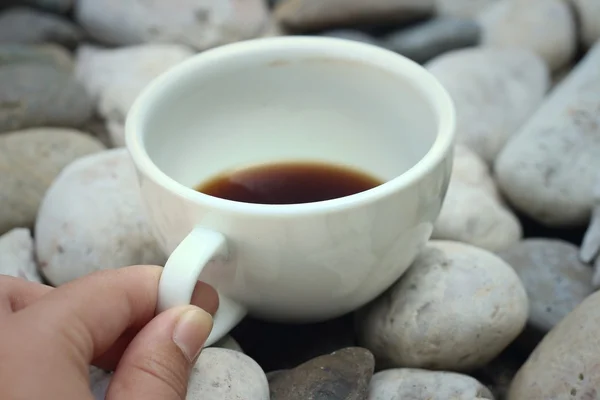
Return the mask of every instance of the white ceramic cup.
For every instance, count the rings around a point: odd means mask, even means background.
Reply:
[[[225,336],[248,312],[257,317],[277,321],[314,322],[336,317],[356,309],[378,296],[405,272],[431,234],[450,180],[455,116],[451,98],[433,76],[417,64],[397,54],[370,45],[330,38],[308,37],[278,37],[240,42],[203,52],[160,76],[140,95],[129,114],[126,126],[126,143],[135,164],[150,224],[161,246],[170,255],[160,279],[158,311],[189,303],[198,278],[216,287],[221,302],[206,347]],[[380,186],[358,194],[327,201],[289,205],[261,205],[224,200],[194,191],[193,187],[227,171],[265,163],[315,160],[351,166],[386,181]]]

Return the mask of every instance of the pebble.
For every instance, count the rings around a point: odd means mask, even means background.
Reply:
[[[600,86],[600,41],[564,80],[555,88],[525,125],[506,145],[496,160],[495,169],[497,181],[500,189],[513,206],[537,221],[548,226],[560,227],[587,224],[594,204],[594,188],[600,168]]]
[[[574,58],[577,45],[577,35],[575,19],[567,1],[561,0],[501,0],[480,14],[478,19],[482,27],[482,44],[486,46],[505,47],[521,47],[533,51],[545,60],[551,70],[556,70],[566,65]]]
[[[89,368],[90,390],[95,400],[105,400],[107,390],[112,378],[112,373],[107,372],[98,368],[92,366]]]
[[[16,228],[0,236],[0,275],[6,275],[27,280],[33,282],[43,282],[38,272],[34,252],[33,241],[30,230],[26,228]]]
[[[382,45],[379,40],[372,36],[366,33],[357,30],[347,29],[336,29],[338,30],[333,30],[322,33],[321,36],[337,38],[365,43],[378,46]]]
[[[251,358],[237,351],[227,349],[211,348],[206,348],[202,352],[192,371],[188,386],[187,400],[238,400],[242,399],[255,400],[269,400],[269,386],[265,374],[259,365]]]
[[[357,326],[361,344],[373,352],[380,367],[404,367],[456,371],[463,371],[483,366],[500,354],[522,331],[527,320],[528,304],[526,293],[517,275],[511,267],[494,254],[467,244],[445,241],[431,241],[403,277],[387,292],[357,314]]]
[[[46,64],[58,69],[63,69],[66,71],[72,71],[74,68],[74,62],[73,58],[68,50],[59,45],[54,44],[34,45],[8,44],[0,44],[0,68],[6,65],[32,63],[33,64]]]
[[[597,0],[571,0],[571,3],[575,6],[580,22],[581,38],[585,47],[588,48],[592,47],[600,38],[600,2]]]
[[[69,47],[74,47],[83,37],[81,30],[75,25],[62,17],[52,14],[24,7],[16,7],[0,13],[0,43],[9,43],[32,44],[51,42],[57,43]]]
[[[434,0],[373,0],[366,2],[362,0],[286,0],[278,2],[274,15],[283,26],[291,31],[300,32],[334,29],[366,24],[398,24],[418,19],[432,15],[434,11]]]
[[[600,292],[596,292],[587,298],[548,333],[520,369],[512,383],[509,393],[508,400],[538,400],[561,399],[593,400],[598,399],[600,387],[600,365],[598,361],[598,350],[600,346],[600,336],[598,332],[600,328]]]
[[[35,227],[37,258],[42,272],[51,283],[57,286],[95,271],[132,265],[164,265],[165,257],[151,233],[144,214],[135,170],[127,150],[121,148],[108,150],[81,158],[68,165],[55,180],[47,192],[40,207]]]
[[[533,53],[520,49],[469,48],[449,52],[434,59],[425,66],[445,86],[454,101],[457,114],[457,142],[465,145],[473,150],[490,165],[509,139],[527,120],[535,111],[542,102],[550,84],[550,74],[544,62]]]
[[[98,113],[106,119],[106,125],[114,146],[124,146],[124,124],[125,118],[131,106],[142,90],[159,75],[174,66],[189,58],[194,54],[192,50],[185,46],[173,44],[147,44],[113,49],[106,49],[85,45],[80,47],[76,55],[76,66],[75,73],[77,78],[93,98],[97,99]]]
[[[405,56],[419,63],[424,63],[443,53],[453,50],[477,45],[480,38],[480,28],[475,20],[450,17],[443,17],[433,19],[413,27],[400,30],[386,37],[382,44],[387,48]]]
[[[26,0],[25,2],[30,5],[40,8],[48,10],[53,12],[64,13],[72,9],[76,0]]]
[[[92,117],[93,109],[93,104],[84,87],[75,80],[68,71],[62,70],[46,64],[15,64],[0,66],[0,128],[0,132],[15,130],[32,127],[51,126],[72,127],[79,127]]]
[[[458,373],[406,368],[397,368],[378,372],[373,377],[370,384],[367,400],[397,400],[401,399],[420,400],[473,400],[494,399],[490,391],[483,385],[472,377]]]
[[[527,292],[530,305],[528,323],[534,335],[539,339],[549,331],[588,296],[594,292],[592,285],[592,269],[579,260],[579,249],[572,244],[556,239],[536,239],[524,240],[498,253],[517,273]]]
[[[373,374],[375,361],[372,354],[368,350],[357,347],[348,347],[326,355],[320,356],[300,365],[293,369],[281,372],[270,381],[270,400],[289,400],[324,399],[364,400],[367,396],[369,383]]]
[[[132,45],[146,43],[178,43],[202,50],[233,42],[257,37],[268,21],[268,12],[265,0],[247,0],[243,1],[231,0],[208,1],[204,0],[148,1],[128,0],[79,0],[75,9],[75,17],[78,23],[91,35],[99,41],[111,45]]]
[[[436,14],[443,16],[450,16],[468,18],[476,17],[483,11],[499,0],[436,0]]]
[[[492,251],[503,249],[517,242],[521,239],[523,232],[519,219],[504,204],[489,171],[487,164],[475,153],[463,145],[455,145],[452,176],[440,214],[435,223],[432,239],[450,240],[463,242],[472,244],[478,247]]]
[[[85,155],[101,151],[103,147],[101,143],[88,135],[71,129],[48,128],[38,128],[0,134],[0,189],[0,235],[16,227],[29,227],[33,226],[40,203],[48,188],[63,168],[75,160]]]

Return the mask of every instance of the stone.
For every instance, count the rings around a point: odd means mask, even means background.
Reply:
[[[23,7],[17,7],[6,10],[0,14],[0,43],[34,44],[52,42],[60,44],[69,47],[74,47],[83,37],[81,30],[75,25],[69,21],[59,16]]]
[[[16,227],[33,227],[39,206],[45,193],[62,169],[73,161],[83,156],[103,150],[103,145],[90,136],[75,130],[54,128],[39,128],[0,134],[0,189],[0,235]]]
[[[525,125],[511,139],[502,150],[495,163],[496,180],[501,191],[512,205],[523,213],[542,224],[551,227],[564,227],[588,224],[595,198],[594,190],[600,165],[600,99],[600,42],[587,53],[571,73],[555,88]]]
[[[48,190],[41,204],[35,226],[38,263],[42,272],[51,283],[57,286],[95,271],[132,265],[164,265],[165,256],[151,233],[144,213],[134,166],[126,149],[120,148],[105,151],[83,157],[69,164],[59,175]]]
[[[13,64],[0,67],[0,128],[0,132],[35,127],[49,126],[62,127],[79,127],[92,117],[93,110],[92,100],[87,94],[84,87],[75,80],[68,71],[58,69],[50,65],[38,64]]]
[[[586,298],[594,292],[592,284],[592,269],[579,260],[579,249],[572,244],[556,239],[536,239],[526,239],[498,253],[517,273],[526,290],[530,304],[528,322],[528,342],[536,344],[549,331]]]
[[[221,339],[212,346],[213,347],[228,349],[238,351],[242,353],[244,353],[243,349],[241,347],[237,341],[231,336],[227,335]]]
[[[439,55],[449,51],[477,45],[480,37],[480,27],[474,20],[450,17],[442,17],[433,19],[409,28],[403,29],[389,35],[384,39],[383,44],[385,47],[409,58],[419,63],[424,63]]]
[[[592,47],[600,38],[600,3],[596,0],[571,0],[577,13],[580,23],[580,34],[583,45],[587,48]]]
[[[198,0],[149,1],[127,0],[79,0],[75,12],[76,21],[94,38],[105,44],[125,46],[146,43],[178,43],[202,50],[230,43],[253,38],[258,36],[268,21],[268,12],[265,0],[247,0],[243,1],[229,0],[212,1]]]
[[[497,188],[490,174],[488,166],[476,153],[462,145],[455,145],[452,176],[441,211],[434,225],[432,239],[450,240],[468,243],[487,250],[496,251],[507,247],[519,241],[523,235],[523,230],[517,217],[504,205]]]
[[[455,104],[457,115],[457,143],[463,144],[473,150],[489,164],[492,164],[498,154],[512,135],[520,128],[535,111],[542,102],[550,84],[550,74],[544,62],[536,55],[528,51],[520,49],[468,48],[449,52],[430,61],[426,67],[447,89]]]
[[[65,13],[72,9],[76,0],[25,0],[26,4],[50,11],[60,13]]]
[[[483,11],[499,0],[436,0],[436,14],[442,16],[448,16],[468,18],[472,18],[478,16]]]
[[[316,31],[371,24],[397,24],[415,20],[432,15],[434,11],[434,0],[372,0],[368,2],[361,0],[286,0],[278,2],[274,15],[284,27],[294,32]]]
[[[211,348],[206,348],[202,352],[192,371],[188,386],[187,400],[237,400],[241,399],[264,400],[269,400],[269,388],[267,379],[261,367],[251,358],[237,351],[227,349]]]
[[[361,400],[366,398],[368,388],[374,369],[374,357],[368,350],[357,347],[348,347],[332,353],[315,358],[300,365],[293,369],[279,373],[270,383],[271,400],[301,400],[312,399],[335,400]]]
[[[516,346],[510,346],[508,350],[504,352],[499,356],[481,368],[472,372],[472,376],[484,385],[492,394],[496,400],[506,400],[510,385],[514,377],[528,355],[523,349]]]
[[[0,44],[0,67],[7,65],[32,63],[33,64],[47,64],[58,69],[63,69],[67,71],[72,71],[74,67],[74,61],[69,51],[61,46],[53,44],[37,45],[5,44]]]
[[[358,30],[346,29],[338,29],[334,30],[328,31],[321,33],[321,36],[343,39],[347,40],[360,42],[373,45],[380,46],[383,44],[379,42],[379,40],[372,36],[368,34]]]
[[[500,354],[523,330],[528,316],[528,302],[525,290],[514,270],[501,259],[494,254],[467,244],[447,241],[430,241],[403,277],[390,288],[387,292],[358,313],[356,324],[361,344],[372,351],[381,367],[403,367],[455,371],[465,371],[483,366]]]
[[[509,393],[508,400],[535,400],[568,399],[589,400],[598,399],[600,387],[600,365],[598,361],[598,348],[600,348],[600,336],[597,332],[600,328],[600,292],[596,292],[588,297],[547,334],[520,369],[512,382]]]
[[[134,101],[145,87],[157,77],[170,68],[189,58],[194,54],[192,50],[182,45],[170,44],[146,44],[115,49],[106,49],[85,45],[80,47],[76,55],[76,65],[75,74],[80,83],[85,86],[89,94],[97,100],[99,114],[106,119],[106,126],[110,134],[113,145],[118,146],[124,146],[124,124],[125,118]]]
[[[498,47],[520,47],[533,51],[545,60],[551,70],[557,70],[567,64],[574,58],[577,45],[577,30],[575,20],[567,1],[559,0],[503,0],[497,2],[479,15],[478,19],[482,27],[482,45]]]
[[[25,279],[32,282],[43,282],[38,272],[34,252],[33,241],[30,230],[26,228],[16,228],[0,236],[0,275],[5,275]]]
[[[112,378],[112,373],[103,370],[92,366],[89,368],[90,390],[95,400],[105,400],[106,394],[110,383]]]
[[[370,384],[367,400],[397,400],[401,399],[420,400],[473,400],[494,399],[490,391],[474,378],[459,373],[423,370],[423,369],[399,368],[377,372],[373,377]]]

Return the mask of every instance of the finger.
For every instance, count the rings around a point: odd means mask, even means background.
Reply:
[[[16,312],[28,306],[52,290],[52,287],[35,282],[30,282],[20,278],[11,277],[11,276],[0,275],[0,315]]]
[[[47,293],[43,302],[37,302],[22,310],[16,317],[20,317],[24,324],[36,320],[36,328],[40,337],[45,342],[60,343],[67,356],[77,360],[82,364],[88,363],[107,352],[122,335],[129,338],[154,317],[157,302],[158,284],[162,268],[154,266],[135,266],[97,272],[59,287]]]
[[[108,351],[93,360],[92,363],[96,366],[103,369],[111,371],[115,369],[122,355],[133,339],[138,333],[142,326],[133,326],[127,329],[111,347]],[[214,315],[218,307],[218,297],[214,288],[203,282],[198,282],[195,288],[191,303]]]
[[[212,328],[212,317],[206,312],[194,306],[184,306],[165,311],[156,317],[142,329],[126,350],[111,381],[106,398],[112,400],[146,399],[151,400],[185,400],[190,371],[198,355]]]

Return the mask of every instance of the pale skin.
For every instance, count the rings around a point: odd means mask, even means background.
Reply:
[[[155,316],[157,289],[162,268],[153,266],[135,266],[98,272],[56,288],[0,275],[0,391],[2,399],[19,400],[93,400],[89,385],[89,364],[115,371],[107,393],[107,400],[185,400],[189,374],[212,327],[212,316],[219,304],[215,290],[206,284],[198,283],[191,305],[171,309]]]

